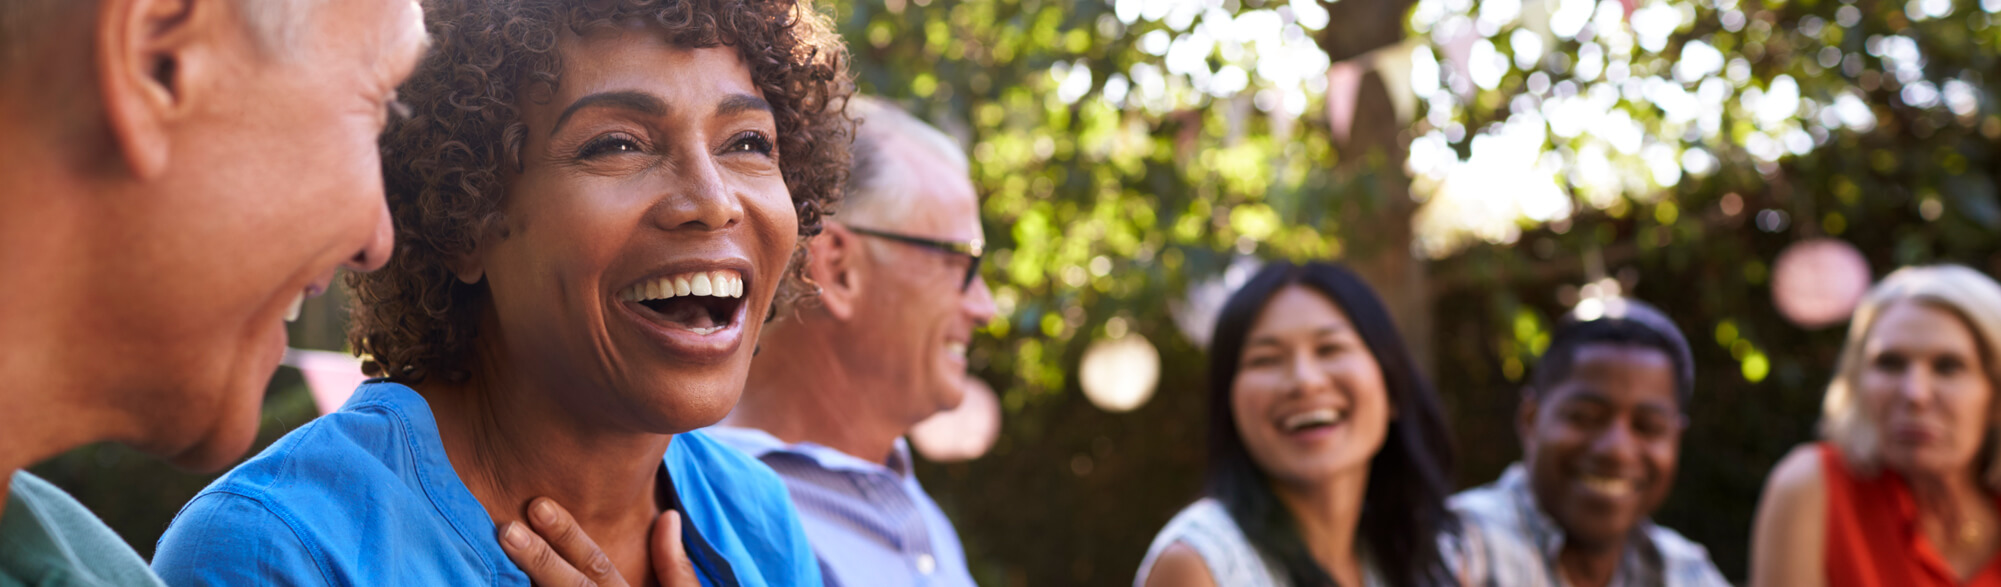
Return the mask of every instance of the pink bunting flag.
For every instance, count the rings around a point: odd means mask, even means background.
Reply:
[[[1359,92],[1363,78],[1367,71],[1361,60],[1348,60],[1331,65],[1327,71],[1326,108],[1329,122],[1336,144],[1345,144],[1350,136],[1359,98]]]
[[[361,370],[361,360],[346,353],[289,348],[282,364],[301,370],[320,414],[330,413],[339,409],[354,392],[358,386],[368,378]]]

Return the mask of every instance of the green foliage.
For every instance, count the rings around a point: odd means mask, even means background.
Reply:
[[[1287,107],[1288,91],[1303,110],[1309,84],[1284,84],[1245,73],[1259,66],[1258,48],[1272,54],[1312,45],[1305,29],[1291,24],[1291,7],[1238,6],[1235,0],[1199,15],[1120,19],[1113,5],[1093,0],[891,2],[849,5],[838,18],[856,56],[862,91],[896,100],[968,142],[995,266],[989,277],[1002,313],[989,330],[1003,350],[982,356],[985,371],[1011,400],[1008,406],[1028,406],[1063,393],[1066,373],[1095,328],[1114,316],[1132,316],[1146,337],[1168,337],[1167,300],[1191,279],[1214,275],[1236,250],[1272,256],[1325,258],[1341,250],[1324,197],[1329,181],[1313,171],[1335,160],[1326,135]],[[1252,12],[1263,12],[1273,29],[1297,37],[1292,45],[1211,39],[1199,74],[1169,72],[1168,59],[1141,50],[1150,34],[1173,44],[1213,36],[1204,28]],[[1235,76],[1244,83],[1225,93],[1214,80]]]
[[[1518,144],[1542,151],[1585,209],[1620,218],[1633,206],[1650,207],[1665,236],[1715,226],[1714,215],[1680,214],[1734,192],[1747,213],[1773,209],[1789,213],[1797,234],[1843,236],[1875,201],[1896,203],[1933,221],[1953,212],[1939,227],[1950,240],[1978,244],[2001,223],[1993,173],[1995,139],[2001,138],[2001,116],[1994,107],[2001,28],[1993,21],[2001,3],[1939,0],[1859,3],[1841,0],[1739,6],[1735,0],[1646,1],[1629,17],[1616,1],[1552,0],[1524,2],[1519,10],[1491,9],[1511,3],[1424,0],[1410,18],[1414,29],[1431,34],[1434,49],[1421,52],[1418,63],[1471,43],[1464,67],[1429,62],[1442,70],[1442,84],[1417,89],[1428,96],[1426,116],[1414,126],[1413,168],[1438,180],[1456,167],[1450,154],[1477,153],[1483,140],[1515,134],[1532,138]],[[1669,241],[1642,238],[1642,246]]]

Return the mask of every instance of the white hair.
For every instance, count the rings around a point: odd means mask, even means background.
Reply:
[[[46,34],[51,28],[48,24],[57,19],[88,18],[99,5],[95,0],[0,0],[0,74],[10,70],[18,60],[28,58],[35,44],[53,41]],[[267,54],[283,58],[295,56],[299,39],[317,11],[328,0],[231,0],[253,37]]]
[[[1894,272],[1869,291],[1854,314],[1833,380],[1825,394],[1820,432],[1823,438],[1839,447],[1851,466],[1862,472],[1873,473],[1880,465],[1880,429],[1870,420],[1859,397],[1859,381],[1868,358],[1864,356],[1866,344],[1877,321],[1887,309],[1901,302],[1919,302],[1950,311],[1966,324],[1977,338],[1983,371],[1995,391],[2001,392],[2001,313],[2001,285],[1980,272],[1958,265],[1911,266]],[[1993,454],[1978,472],[1988,488],[2001,491],[2001,451],[1987,446],[1983,452]],[[1987,416],[1987,443],[1996,437],[1994,410],[2001,409],[2001,398],[1994,398]]]
[[[284,59],[296,57],[299,52],[300,39],[304,36],[310,23],[327,0],[234,0],[243,19],[262,48],[268,54]]]
[[[850,172],[843,199],[835,209],[843,220],[854,219],[876,223],[892,223],[901,219],[920,189],[913,179],[910,158],[891,151],[891,143],[898,139],[907,140],[942,157],[959,173],[968,175],[971,166],[962,146],[950,136],[882,99],[857,95],[849,102],[848,111],[858,122],[851,154]]]

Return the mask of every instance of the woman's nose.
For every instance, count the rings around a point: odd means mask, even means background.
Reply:
[[[1935,379],[1926,368],[1916,367],[1907,370],[1899,381],[1899,396],[1907,402],[1913,405],[1927,405],[1933,398],[1933,384]]]
[[[1303,350],[1295,354],[1292,362],[1292,377],[1295,389],[1301,392],[1322,390],[1331,386],[1331,380],[1321,364],[1312,357],[1310,352]]]
[[[655,221],[662,229],[675,230],[686,228],[707,231],[723,229],[742,221],[745,212],[742,201],[726,182],[715,158],[705,150],[691,150],[691,154],[668,166],[675,171],[663,174],[665,185],[660,188],[661,192],[653,214]]]

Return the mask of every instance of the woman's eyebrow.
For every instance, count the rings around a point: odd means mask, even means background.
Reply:
[[[739,93],[730,95],[718,103],[715,113],[718,117],[727,117],[747,111],[756,111],[771,112],[771,106],[766,100],[750,94]]]
[[[580,98],[567,107],[559,116],[550,134],[553,135],[560,131],[573,114],[586,107],[599,106],[625,109],[652,116],[662,116],[668,112],[669,107],[661,98],[643,92],[627,90],[591,94]]]

